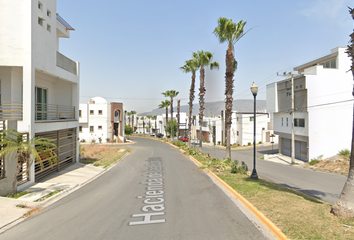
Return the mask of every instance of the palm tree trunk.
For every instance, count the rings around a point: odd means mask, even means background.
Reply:
[[[194,99],[195,79],[196,76],[194,71],[192,77],[190,92],[189,107],[189,114],[188,131],[189,133],[188,144],[189,148],[191,145],[191,131],[192,117],[193,103]]]
[[[202,129],[203,118],[204,106],[204,97],[206,89],[205,90],[204,83],[205,71],[204,66],[201,66],[200,71],[200,86],[199,91],[200,89],[199,98],[200,109],[199,118],[199,128],[200,126],[199,134],[200,132],[199,139],[199,151],[202,151],[202,149],[203,134]]]
[[[173,141],[173,133],[172,135],[173,131],[173,99],[171,96],[171,104],[170,108],[171,118],[171,122],[170,137],[171,141]]]
[[[178,139],[180,131],[180,100],[177,100],[177,113],[178,111],[177,118],[177,139]]]
[[[231,155],[230,136],[231,138],[230,130],[232,122],[231,115],[232,117],[233,93],[233,83],[234,69],[233,65],[234,61],[233,50],[233,46],[229,44],[226,54],[226,67],[225,88],[225,93],[226,97],[225,106],[225,116],[226,130],[225,128],[226,136],[226,158],[230,159],[231,161]]]
[[[350,161],[350,165],[348,177],[346,182],[344,186],[338,201],[333,205],[332,204],[331,212],[335,215],[342,218],[354,218],[354,122],[353,120],[352,135],[352,141]],[[351,59],[352,62],[351,67],[352,74],[354,79],[354,31],[350,36],[351,38],[350,43],[351,43],[348,47],[346,52]],[[354,21],[354,9],[349,7],[349,11]],[[354,87],[352,93],[354,97]],[[354,105],[353,107],[353,115],[354,113]],[[354,114],[353,119],[354,121]]]
[[[166,123],[165,130],[166,140],[167,138],[168,124],[168,107],[166,107]]]

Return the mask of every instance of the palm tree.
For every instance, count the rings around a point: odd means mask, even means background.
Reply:
[[[233,93],[233,81],[234,73],[237,68],[237,62],[234,57],[234,47],[235,43],[239,40],[249,31],[254,28],[249,29],[245,34],[243,31],[246,21],[240,20],[237,24],[232,21],[232,19],[228,19],[221,16],[218,20],[218,25],[213,32],[218,39],[220,43],[228,42],[228,47],[226,53],[226,63],[225,86],[225,94],[226,98],[225,105],[225,113],[226,141],[226,158],[231,159],[230,133],[230,128],[232,123],[231,114],[232,116]]]
[[[149,135],[151,132],[150,133],[151,126],[151,121],[152,115],[147,115],[149,116],[145,117],[149,119]]]
[[[43,158],[47,160],[51,167],[52,165],[57,162],[57,155],[53,149],[57,149],[57,146],[48,139],[44,138],[37,137],[32,139],[28,141],[23,139],[22,134],[14,130],[5,130],[0,133],[0,144],[1,148],[0,153],[0,157],[5,157],[5,155],[11,156],[16,153],[15,158],[17,161],[17,166],[12,186],[12,189],[8,196],[12,196],[15,194],[16,190],[17,177],[22,168],[23,164],[27,164],[27,172],[33,163],[33,157],[35,162],[39,162],[42,170],[44,166],[42,160]]]
[[[127,110],[124,111],[125,116],[124,120],[125,118],[125,121],[124,122],[126,126],[126,122],[127,118],[126,120],[127,113]]]
[[[180,93],[174,90],[170,90],[163,93],[162,94],[166,97],[170,97],[170,103],[171,107],[170,105],[171,121],[171,135],[170,137],[172,142],[173,136],[173,130],[172,126],[173,120],[173,98],[177,96]]]
[[[166,109],[166,118],[165,133],[167,139],[167,135],[168,121],[168,108],[170,105],[170,101],[166,100],[165,101],[161,101],[161,105],[160,103],[158,107],[159,109],[164,108]]]
[[[134,115],[138,112],[134,111],[131,111],[132,119],[132,124],[133,134],[135,132],[134,127]]]
[[[354,190],[353,192],[354,186],[354,122],[353,120],[352,137],[352,142],[350,160],[350,165],[348,177],[346,182],[344,186],[338,201],[333,205],[332,204],[331,213],[332,213],[339,217],[346,218],[354,218]],[[346,52],[351,59],[351,69],[354,81],[354,30],[349,37],[351,37],[350,44],[347,48]],[[354,9],[349,7],[349,11],[354,21]],[[354,88],[353,90],[353,96],[354,94]]]
[[[180,68],[183,72],[187,73],[190,72],[192,73],[192,77],[190,90],[189,101],[189,115],[188,128],[189,136],[188,141],[188,145],[190,148],[191,141],[190,136],[191,138],[191,130],[192,116],[194,96],[195,88],[195,84],[196,72],[198,68],[197,63],[197,61],[193,59],[186,61],[185,65]]]
[[[155,122],[155,139],[157,136],[157,115],[153,115],[155,116],[152,116],[152,118]]]
[[[199,128],[200,126],[199,135],[199,151],[202,151],[202,142],[203,138],[202,131],[203,116],[204,110],[204,98],[205,92],[206,90],[204,86],[205,72],[205,67],[209,67],[211,70],[215,68],[219,69],[219,65],[216,61],[211,63],[212,57],[213,59],[213,54],[209,52],[205,52],[203,50],[196,52],[193,53],[193,57],[197,63],[198,68],[200,68],[200,78],[199,99],[200,108],[199,119]]]

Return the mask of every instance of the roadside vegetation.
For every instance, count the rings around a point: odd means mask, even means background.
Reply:
[[[254,180],[250,178],[250,173],[246,164],[241,161],[231,161],[227,159],[221,159],[213,158],[208,155],[203,154],[192,147],[188,147],[186,143],[178,141],[171,144],[173,144],[186,152],[183,153],[197,159],[202,165],[198,169],[203,169],[207,168],[214,173],[245,198],[260,211],[280,229],[285,235],[291,239],[354,239],[354,219],[341,219],[330,213],[332,205],[307,195],[280,185],[262,179]]]
[[[80,153],[81,157],[80,159],[80,163],[88,164],[92,164],[95,166],[99,166],[108,167],[112,164],[119,160],[121,158],[127,153],[131,151],[131,149],[127,148],[111,147],[108,145],[80,145]]]
[[[304,168],[308,168],[313,170],[316,171],[321,171],[346,175],[348,175],[350,163],[349,160],[350,155],[350,151],[348,149],[344,149],[339,151],[337,155],[334,156],[329,158],[323,159],[323,156],[319,156],[311,160],[311,162],[303,165]]]

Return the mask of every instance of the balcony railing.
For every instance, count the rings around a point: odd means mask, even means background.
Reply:
[[[54,121],[60,121],[75,120],[75,107],[73,106],[69,106],[50,104],[40,103],[36,103],[35,106],[35,121],[39,122]]]
[[[9,120],[22,120],[23,118],[23,107],[22,102],[5,101],[1,101],[0,104],[0,121]]]
[[[56,65],[61,68],[76,75],[77,73],[77,66],[76,62],[72,60],[64,55],[58,52],[57,51],[56,60],[57,60]]]

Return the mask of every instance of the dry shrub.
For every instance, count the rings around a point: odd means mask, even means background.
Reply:
[[[104,153],[111,152],[111,151],[115,151],[117,149],[108,146],[106,145],[88,145],[81,147],[85,150],[84,151],[83,153],[85,158],[96,158],[100,155]]]

